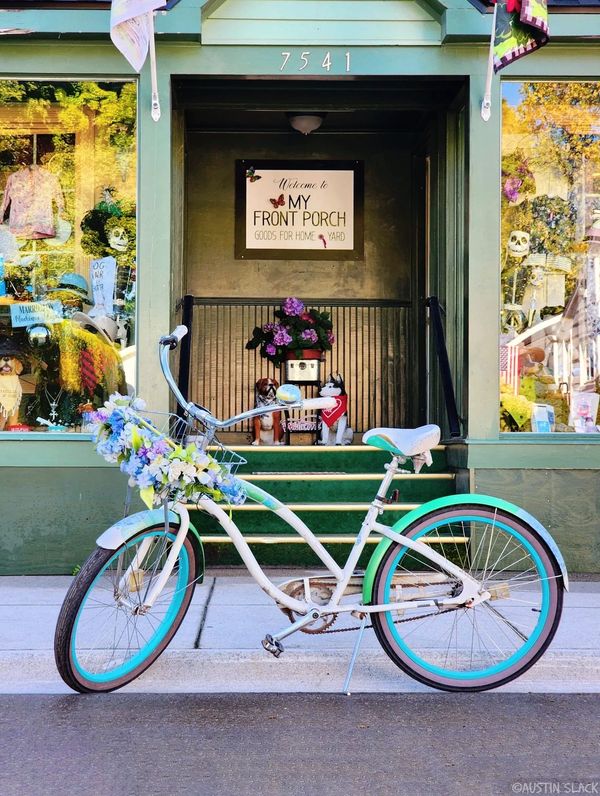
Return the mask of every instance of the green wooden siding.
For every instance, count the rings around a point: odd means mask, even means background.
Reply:
[[[325,2],[309,0],[299,3],[295,0],[229,0],[213,10],[204,18],[202,26],[202,44],[267,44],[338,45],[365,45],[369,44],[390,45],[432,45],[439,44],[441,39],[441,23],[414,0],[332,0]]]

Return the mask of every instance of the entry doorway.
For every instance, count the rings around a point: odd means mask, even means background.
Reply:
[[[177,186],[175,215],[181,224],[173,256],[176,296],[193,296],[193,320],[189,399],[210,407],[219,417],[230,416],[253,406],[255,381],[266,376],[282,381],[282,370],[244,347],[254,328],[275,320],[273,313],[285,297],[296,296],[308,306],[331,314],[336,341],[325,357],[322,373],[341,372],[347,387],[350,426],[359,434],[374,426],[406,427],[443,419],[431,381],[424,299],[433,286],[444,289],[445,234],[449,223],[464,224],[464,217],[448,220],[442,197],[451,164],[446,163],[448,119],[465,88],[459,80],[248,80],[187,78],[174,85],[174,172]],[[241,160],[266,162],[359,161],[364,175],[364,252],[357,258],[328,260],[303,258],[235,257],[235,168]],[[289,125],[290,112],[317,112],[323,117],[320,128],[304,136]],[[250,428],[235,428],[235,441],[246,442]]]

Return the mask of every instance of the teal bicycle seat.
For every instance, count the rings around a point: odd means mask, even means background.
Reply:
[[[363,443],[402,456],[409,457],[424,453],[430,450],[438,444],[441,436],[440,428],[434,424],[430,424],[413,429],[379,428],[375,428],[365,432],[362,439]]]

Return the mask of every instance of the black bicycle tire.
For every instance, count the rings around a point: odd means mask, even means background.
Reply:
[[[187,585],[183,601],[169,629],[162,640],[148,657],[130,673],[108,684],[99,684],[83,680],[76,672],[71,659],[71,643],[76,617],[93,581],[112,556],[126,544],[116,549],[107,549],[98,547],[92,552],[71,584],[63,602],[56,626],[54,644],[55,661],[59,673],[64,682],[72,689],[81,693],[107,693],[118,689],[137,678],[150,667],[168,646],[184,619],[192,599],[195,588],[198,562],[195,545],[189,535],[183,541],[190,559],[190,568],[191,578]],[[156,525],[144,529],[129,539],[128,543],[134,542],[137,536],[155,530],[163,529],[164,525]],[[170,526],[172,533],[176,535],[178,527]]]
[[[519,677],[539,660],[551,643],[559,624],[562,612],[564,589],[560,569],[546,542],[533,528],[507,512],[479,505],[465,503],[432,512],[418,519],[401,533],[410,537],[435,520],[450,518],[465,511],[482,515],[488,512],[487,518],[500,517],[535,543],[538,553],[542,552],[545,559],[544,563],[553,573],[552,583],[556,584],[555,601],[550,622],[547,621],[541,634],[543,638],[532,654],[524,659],[522,665],[492,683],[466,686],[440,682],[425,674],[399,654],[390,641],[385,624],[385,614],[372,614],[372,623],[377,639],[388,656],[398,667],[412,678],[435,689],[453,692],[479,692],[499,687]],[[377,595],[387,574],[388,563],[396,556],[401,544],[392,543],[379,564],[374,578],[372,604],[376,604],[379,599]]]

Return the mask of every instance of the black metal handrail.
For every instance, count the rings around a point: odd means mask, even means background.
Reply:
[[[458,412],[452,376],[445,339],[439,300],[436,296],[431,296],[426,299],[426,305],[429,309],[433,332],[435,348],[437,354],[443,391],[451,437],[461,437],[461,422]]]

